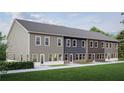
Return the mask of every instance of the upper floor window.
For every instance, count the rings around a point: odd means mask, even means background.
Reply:
[[[35,36],[35,46],[40,46],[41,44],[41,37],[39,36]]]
[[[70,39],[66,39],[66,47],[71,47],[71,40]]]
[[[106,43],[106,48],[108,48],[109,47],[109,43]]]
[[[111,42],[109,45],[110,49],[112,46]]]
[[[117,49],[118,48],[118,44],[116,42],[115,44],[115,48]]]
[[[44,38],[44,45],[46,46],[50,46],[50,36],[49,38],[48,36]]]
[[[83,39],[81,42],[81,45],[84,49],[85,45],[85,41]]]
[[[102,48],[104,48],[104,42],[102,42],[101,45]]]
[[[90,41],[90,48],[93,48],[93,41]]]
[[[62,38],[57,38],[57,46],[62,46]]]
[[[77,47],[77,40],[73,39],[75,40],[72,40],[72,43],[73,47]]]
[[[98,41],[95,41],[94,45],[96,49],[97,47],[98,49]]]

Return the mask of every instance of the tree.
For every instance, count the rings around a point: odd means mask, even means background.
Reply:
[[[108,33],[105,33],[105,32],[99,29],[94,26],[89,30],[93,32],[98,32],[103,34],[107,36],[113,36]]]
[[[124,58],[124,30],[123,30],[117,35],[116,39],[119,40],[118,53],[120,54],[118,54],[120,58]]]
[[[124,24],[124,18],[120,23]],[[124,12],[122,12],[121,15],[124,15]]]
[[[6,60],[6,44],[3,43],[3,40],[5,40],[5,36],[2,36],[2,33],[0,31],[0,60]]]

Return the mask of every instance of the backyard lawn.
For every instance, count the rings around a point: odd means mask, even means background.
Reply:
[[[82,67],[74,68],[70,68],[55,70],[39,71],[30,72],[14,74],[8,74],[6,78],[3,78],[3,80],[14,81],[105,81],[103,80],[108,81],[123,81],[124,79],[124,63],[119,63],[115,64],[111,64],[101,65],[94,66]]]

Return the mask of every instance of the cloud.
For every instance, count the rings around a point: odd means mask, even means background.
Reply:
[[[80,13],[70,13],[66,15],[69,17],[76,17],[80,15]]]
[[[10,15],[11,19],[20,18],[22,18],[21,14],[23,13],[20,12],[9,12],[6,14]]]
[[[55,20],[51,18],[47,17],[47,15],[42,13],[32,13],[28,14],[28,16],[23,15],[23,18],[29,20],[39,22],[50,24],[61,25],[62,25],[62,23],[57,21],[58,20]]]

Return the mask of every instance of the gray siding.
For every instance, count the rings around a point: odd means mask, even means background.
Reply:
[[[57,39],[58,37],[63,39],[63,37],[57,36],[48,35],[38,34],[30,34],[30,52],[31,56],[33,54],[38,54],[38,61],[40,61],[40,54],[43,54],[41,53],[45,54],[45,61],[48,61],[48,55],[51,54],[55,54],[53,53],[59,54],[63,54],[63,50],[64,50],[62,45],[62,47],[58,47],[57,44]],[[36,35],[41,36],[41,46],[35,46],[35,37]],[[50,38],[50,46],[44,46],[44,38],[45,36],[49,36]]]
[[[88,40],[88,53],[104,53],[104,48],[101,47],[101,43],[104,41],[94,40]],[[96,41],[98,41],[98,48],[95,48],[94,43]],[[90,41],[93,41],[93,48],[90,48]]]
[[[75,54],[78,53],[86,53],[86,47],[83,48],[81,45],[81,41],[84,40],[86,41],[86,39],[75,38],[69,37],[64,37],[64,54],[73,54],[73,58],[75,61]],[[70,39],[71,41],[71,47],[67,47],[66,44],[66,39]],[[77,47],[72,47],[72,40],[73,40],[76,39],[77,41]]]

